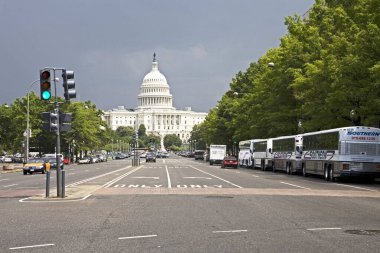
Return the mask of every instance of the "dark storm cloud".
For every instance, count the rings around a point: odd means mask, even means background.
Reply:
[[[11,103],[15,98],[24,96],[30,83],[38,78],[39,69],[47,66],[64,67],[75,71],[78,99],[94,101],[100,109],[108,109],[121,105],[131,108],[137,107],[137,95],[144,75],[150,71],[153,52],[157,53],[160,71],[167,77],[174,99],[174,105],[178,108],[189,106],[198,111],[208,111],[228,88],[231,80],[238,71],[246,69],[251,61],[255,61],[270,48],[278,46],[280,37],[285,34],[284,17],[297,13],[301,15],[313,4],[312,0],[303,1],[299,0],[244,0],[234,1],[212,0],[180,1],[147,1],[111,1],[86,0],[78,1],[37,1],[20,0],[12,1],[0,0],[0,88],[0,103]],[[33,90],[38,91],[37,84]]]

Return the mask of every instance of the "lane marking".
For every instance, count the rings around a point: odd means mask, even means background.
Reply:
[[[141,166],[140,166],[136,168],[116,178],[106,183],[101,187],[106,188],[108,188],[115,183],[119,181],[125,177],[126,177],[131,174],[142,168]]]
[[[157,235],[145,235],[141,236],[137,236],[123,237],[121,237],[117,238],[120,240],[129,239],[133,239],[146,238],[157,237]]]
[[[184,177],[182,178],[191,179],[206,179],[210,180],[213,178],[205,177]]]
[[[296,185],[284,182],[280,182],[280,183],[288,185],[295,187],[305,189],[310,190],[312,189],[308,188]]]
[[[159,177],[133,177],[131,178],[140,179],[159,179]]]
[[[44,247],[51,246],[55,246],[55,244],[43,244],[39,245],[35,245],[25,246],[17,247],[9,248],[10,250],[21,249],[29,248]]]
[[[226,180],[212,174],[199,169],[191,165],[188,166],[199,171],[203,173],[207,174],[220,180],[225,182],[238,188],[244,188],[240,186]]]
[[[253,177],[258,178],[260,177],[256,175],[252,175]]]
[[[343,228],[311,228],[306,230],[311,231],[315,231],[330,230],[340,230]]]
[[[166,173],[167,174],[168,188],[172,188],[171,184],[170,175],[169,174],[167,165],[165,165]]]
[[[365,190],[368,191],[377,192],[379,191],[371,189],[360,187],[354,186],[338,183],[336,184],[341,186],[348,187],[349,187],[357,189]]]
[[[96,176],[86,179],[78,181],[68,185],[66,185],[66,187],[70,187],[75,186],[80,184],[85,183],[92,180],[105,176],[112,174],[116,173],[114,172],[118,172],[124,170],[125,170],[131,167],[132,166],[129,166],[113,171],[103,174]]]
[[[212,231],[212,233],[235,233],[248,232],[248,230],[229,230],[225,231]]]
[[[3,186],[4,188],[18,185],[19,184],[13,184],[9,185]]]
[[[10,179],[0,179],[0,181],[5,181]]]

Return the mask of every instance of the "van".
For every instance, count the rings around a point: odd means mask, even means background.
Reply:
[[[203,150],[197,150],[194,152],[194,156],[195,160],[204,160],[204,155],[205,151]]]
[[[41,157],[52,158],[56,158],[56,154],[45,154]],[[62,154],[58,154],[60,158],[60,159],[62,162],[64,158]]]

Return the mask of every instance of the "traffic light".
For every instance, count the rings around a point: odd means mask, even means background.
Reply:
[[[60,131],[63,132],[67,132],[71,130],[72,129],[71,127],[72,117],[72,113],[60,113],[59,117],[60,127]]]
[[[40,95],[41,99],[46,101],[50,100],[52,96],[51,93],[51,78],[50,71],[48,70],[40,70]]]
[[[58,114],[54,112],[43,112],[42,114],[44,122],[43,123],[43,129],[48,132],[57,132],[58,130]]]
[[[62,72],[63,83],[64,91],[64,96],[66,101],[68,101],[72,98],[76,98],[75,84],[74,77],[74,71],[64,69]]]

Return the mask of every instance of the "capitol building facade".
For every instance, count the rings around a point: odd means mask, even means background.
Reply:
[[[145,126],[147,135],[152,134],[161,137],[161,146],[163,149],[163,139],[166,134],[175,134],[181,139],[183,143],[188,143],[193,126],[199,124],[205,120],[207,113],[201,112],[193,112],[189,106],[182,110],[178,110],[172,105],[173,98],[170,92],[170,88],[166,78],[158,69],[158,62],[154,54],[151,71],[145,76],[141,85],[138,97],[138,107],[134,109],[127,109],[123,106],[119,106],[111,110],[104,112],[104,119],[114,131],[121,126],[128,126],[133,127],[136,131],[142,123]]]

